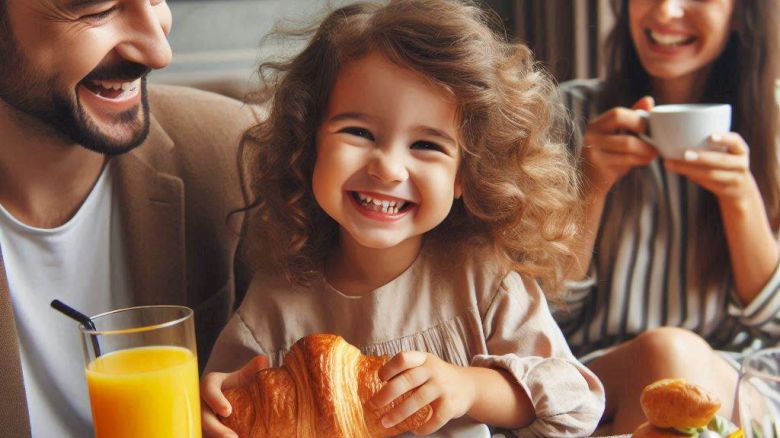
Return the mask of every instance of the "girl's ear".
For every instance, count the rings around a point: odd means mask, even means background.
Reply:
[[[454,186],[454,198],[457,199],[461,198],[461,197],[463,193],[460,173],[460,171],[456,177],[456,178]]]

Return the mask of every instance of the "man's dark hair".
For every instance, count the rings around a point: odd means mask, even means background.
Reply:
[[[8,22],[7,9],[7,0],[0,0],[0,37],[4,41],[10,33],[10,27]],[[0,45],[0,49],[3,47]]]
[[[10,47],[12,47],[10,24],[8,20],[7,7],[7,0],[0,0],[0,73],[4,72],[4,62],[9,62],[10,54]]]
[[[7,46],[8,41],[9,43],[10,29],[6,10],[7,6],[7,0],[0,0],[0,73],[3,69],[3,60],[8,60]]]

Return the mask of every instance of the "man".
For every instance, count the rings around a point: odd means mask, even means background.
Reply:
[[[170,11],[164,0],[0,0],[0,261],[0,435],[12,437],[84,437],[93,435],[77,325],[48,307],[52,298],[59,298],[89,315],[131,305],[180,304],[194,307],[201,365],[206,362],[212,343],[234,307],[236,277],[234,259],[242,217],[228,213],[242,205],[236,163],[236,149],[242,131],[254,121],[250,111],[237,102],[206,93],[170,87],[146,87],[148,71],[168,65],[172,54],[166,38],[171,25]]]

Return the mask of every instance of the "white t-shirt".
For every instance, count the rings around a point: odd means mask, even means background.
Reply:
[[[91,414],[84,370],[84,361],[78,324],[50,307],[50,302],[57,298],[88,315],[93,315],[130,305],[117,202],[112,195],[111,165],[107,165],[79,211],[64,225],[51,229],[34,228],[21,223],[0,206],[0,243],[20,341],[21,359],[33,438],[64,437],[83,438],[93,436]]]

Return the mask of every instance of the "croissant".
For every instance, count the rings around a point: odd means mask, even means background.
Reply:
[[[389,356],[366,356],[339,336],[326,334],[306,336],[296,342],[285,356],[281,367],[264,369],[258,372],[252,382],[245,386],[226,390],[225,395],[232,407],[232,415],[220,420],[242,438],[276,437],[305,438],[342,438],[389,437],[413,430],[426,423],[432,414],[432,408],[427,405],[393,428],[385,428],[380,421],[381,417],[406,398],[408,393],[382,408],[371,407],[368,402],[385,383],[379,379],[377,372],[389,360]]]

